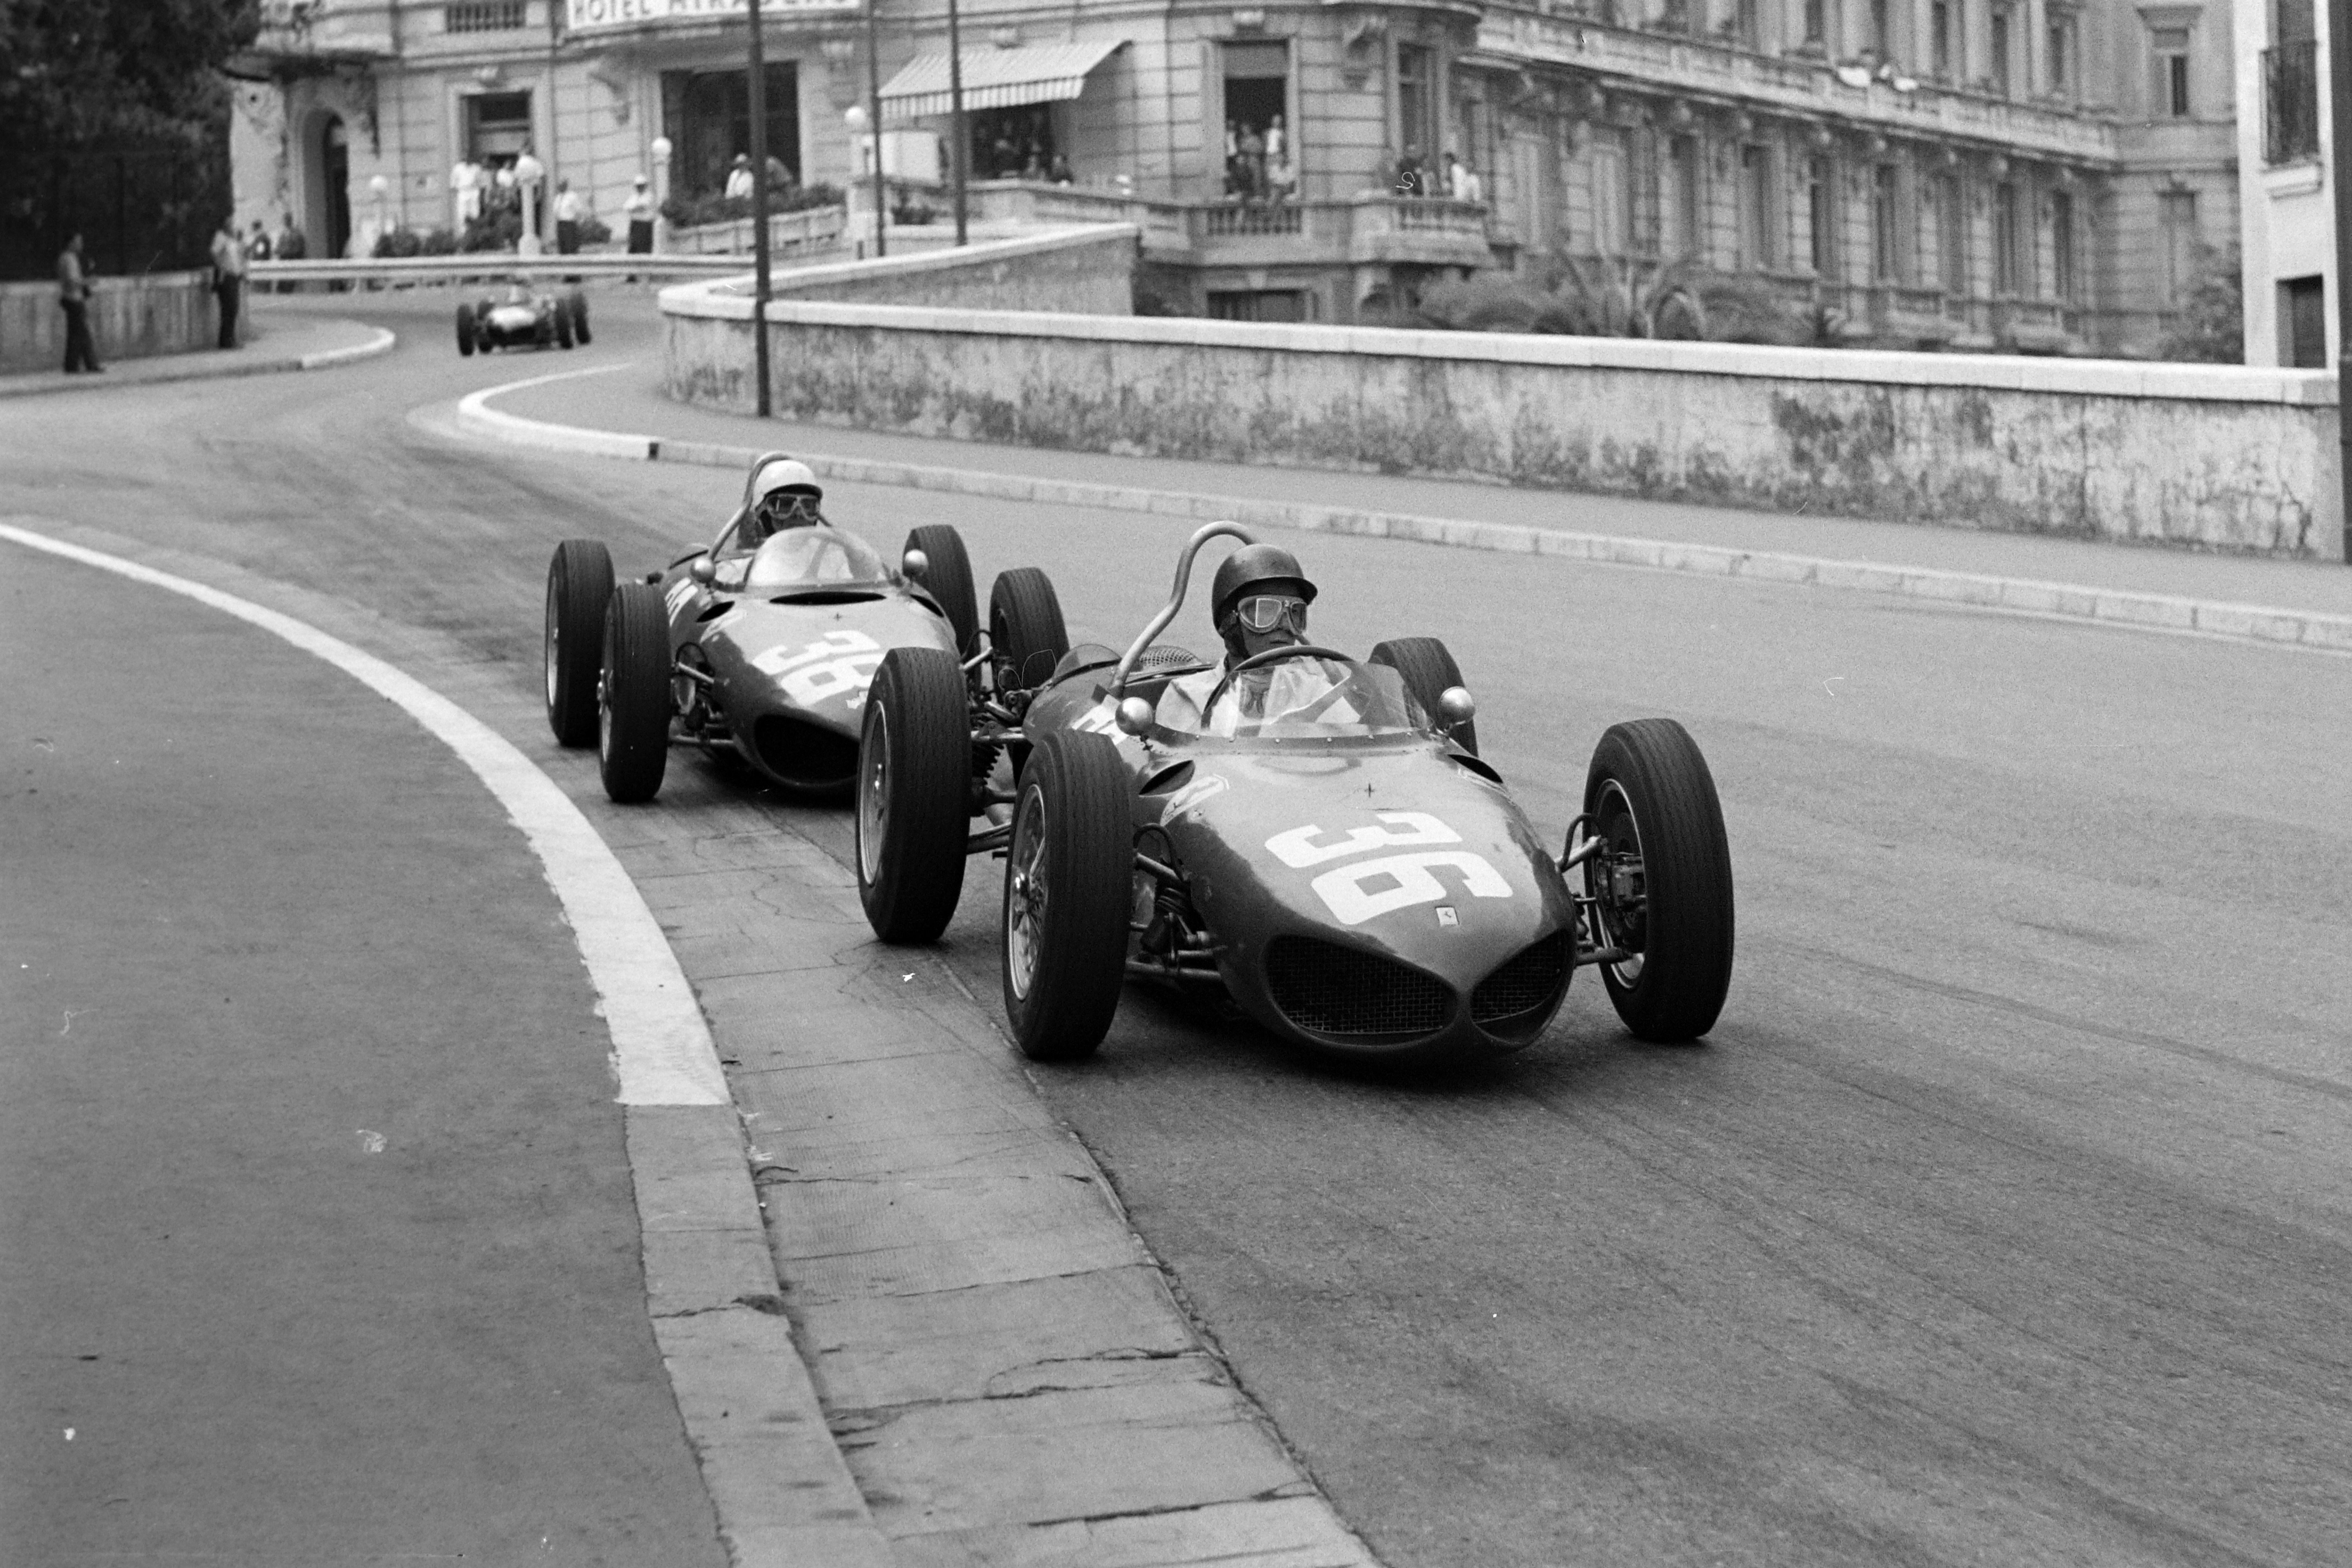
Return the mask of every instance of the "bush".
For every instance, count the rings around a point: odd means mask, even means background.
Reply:
[[[444,256],[457,253],[459,247],[459,237],[446,226],[434,228],[425,236],[423,242],[422,254],[429,256]]]
[[[675,227],[698,226],[710,224],[747,220],[751,216],[751,203],[749,197],[729,197],[714,192],[695,195],[673,195],[661,205],[662,216]],[[779,214],[845,205],[843,194],[838,187],[821,182],[771,193],[770,212]]]
[[[2206,246],[2201,252],[2200,274],[2172,333],[2158,350],[2163,358],[2210,363],[2242,363],[2244,359],[2242,279],[2238,247],[2233,244],[2223,250]]]
[[[377,258],[407,258],[419,255],[424,249],[425,238],[411,228],[398,227],[379,235],[371,254]]]
[[[592,216],[580,220],[578,226],[579,239],[583,246],[608,243],[613,237],[611,227],[599,218]]]
[[[522,222],[520,213],[509,209],[498,209],[486,212],[468,221],[459,245],[460,250],[468,253],[515,249],[522,235]]]

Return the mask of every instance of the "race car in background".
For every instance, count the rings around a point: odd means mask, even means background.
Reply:
[[[557,294],[535,291],[520,278],[511,284],[504,300],[485,299],[456,307],[456,332],[461,356],[499,348],[555,346],[564,350],[592,342],[585,296],[577,288]]]
[[[895,568],[857,535],[823,522],[790,528],[760,541],[749,527],[754,505],[790,458],[772,451],[752,461],[742,502],[712,542],[644,577],[616,583],[608,549],[596,540],[562,541],[549,565],[544,639],[546,712],[559,743],[599,748],[603,784],[614,802],[647,801],[659,791],[672,742],[693,743],[723,761],[741,760],[782,788],[802,795],[844,795],[854,776],[866,692],[876,668],[892,648],[917,648],[955,665],[977,637],[971,565],[956,530],[936,524],[913,529]]]
[[[1034,1058],[1082,1058],[1098,1047],[1129,977],[1222,994],[1274,1034],[1326,1052],[1423,1061],[1476,1060],[1521,1049],[1543,1034],[1578,967],[1597,967],[1622,1023],[1643,1041],[1692,1041],[1714,1027],[1727,995],[1734,952],[1733,876],[1720,805],[1706,760],[1680,723],[1655,718],[1612,726],[1597,743],[1579,815],[1555,857],[1475,744],[1473,701],[1444,644],[1428,637],[1381,642],[1365,661],[1311,643],[1274,647],[1233,665],[1197,710],[1198,728],[1168,728],[1158,701],[1171,680],[1213,663],[1155,640],[1182,605],[1195,554],[1213,537],[1249,538],[1233,523],[1210,523],[1183,547],[1171,598],[1126,650],[1057,643],[1063,619],[1051,583],[1033,569],[1004,574],[992,591],[989,648],[962,665],[942,649],[901,647],[881,659],[864,714],[857,766],[856,875],[870,925],[887,942],[927,942],[940,935],[959,901],[967,851],[1004,854],[1000,974],[1012,1034]],[[1275,712],[1244,698],[1279,686],[1297,698]],[[1292,679],[1240,683],[1250,670],[1276,666]]]

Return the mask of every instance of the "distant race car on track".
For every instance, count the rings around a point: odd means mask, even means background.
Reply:
[[[562,745],[598,745],[604,785],[614,801],[645,801],[658,792],[672,742],[695,744],[723,760],[740,758],[775,783],[799,794],[845,794],[853,780],[866,692],[877,667],[892,648],[918,648],[954,666],[977,637],[971,574],[961,536],[950,526],[915,528],[896,568],[859,537],[823,521],[822,493],[807,466],[771,452],[752,463],[742,501],[712,544],[681,556],[663,571],[615,584],[610,554],[600,542],[573,539],[560,543],[549,568],[545,626],[546,706],[552,730]]]
[[[572,348],[592,342],[584,294],[575,288],[558,294],[537,292],[521,279],[515,279],[501,301],[486,298],[477,302],[458,304],[456,314],[457,341],[461,355],[518,346]]]
[[[985,656],[963,664],[945,647],[898,647],[881,658],[864,712],[856,769],[856,866],[868,921],[886,942],[930,942],[943,931],[959,902],[967,851],[1005,855],[1000,971],[1012,1033],[1031,1057],[1070,1059],[1096,1050],[1130,977],[1223,994],[1275,1034],[1328,1051],[1427,1060],[1479,1058],[1524,1047],[1548,1026],[1577,967],[1597,967],[1623,1024],[1645,1041],[1689,1041],[1713,1027],[1727,994],[1734,952],[1733,878],[1721,810],[1707,764],[1681,724],[1659,718],[1615,725],[1601,737],[1563,852],[1554,857],[1476,746],[1471,699],[1444,643],[1419,637],[1380,643],[1366,661],[1299,639],[1216,664],[1155,640],[1183,604],[1196,552],[1212,537],[1248,538],[1233,523],[1211,523],[1183,547],[1170,600],[1124,652],[1094,644],[1069,649],[1054,586],[1034,568],[1004,573],[993,584]],[[1300,597],[1233,601],[1255,615],[1303,616],[1313,587]]]

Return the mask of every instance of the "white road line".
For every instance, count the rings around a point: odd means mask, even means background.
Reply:
[[[455,703],[390,664],[296,618],[200,583],[2,522],[0,538],[184,595],[250,623],[333,665],[392,701],[452,749],[479,777],[526,835],[573,930],[610,1034],[620,1103],[634,1106],[704,1106],[730,1104],[730,1096],[703,1015],[661,929],[618,859],[562,790],[515,746]]]
[[[631,368],[632,361],[532,377],[478,390],[458,401],[457,416],[461,424],[469,423],[497,433],[497,437],[510,444],[645,461],[654,456],[658,445],[651,437],[598,431],[551,425],[488,408],[487,400],[541,384]]]

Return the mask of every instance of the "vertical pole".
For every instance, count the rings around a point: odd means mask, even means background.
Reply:
[[[2326,172],[2333,184],[2336,228],[2336,264],[2333,283],[2338,328],[2338,398],[2340,496],[2347,520],[2343,546],[2344,560],[2352,564],[2352,407],[2347,407],[2347,388],[2352,385],[2352,301],[2347,301],[2346,288],[2352,280],[2352,171],[2346,161],[2352,158],[2352,104],[2346,96],[2352,88],[2352,0],[2331,0],[2326,10],[2328,33],[2326,92],[2315,94],[2318,112],[2328,116],[2331,154]]]
[[[968,213],[967,179],[970,142],[961,70],[960,20],[957,0],[948,0],[952,139],[952,167],[956,245],[961,247],[968,243]]]
[[[755,292],[753,328],[757,384],[756,411],[761,418],[772,416],[769,336],[766,312],[771,294],[771,249],[768,214],[767,150],[765,123],[764,60],[761,0],[749,0],[748,105],[750,119],[750,156],[752,167]]]
[[[867,0],[866,12],[867,67],[871,133],[873,137],[874,186],[876,215],[875,255],[878,258],[887,255],[885,233],[888,216],[883,160],[883,136],[882,106],[879,94],[877,13],[880,0]]]

